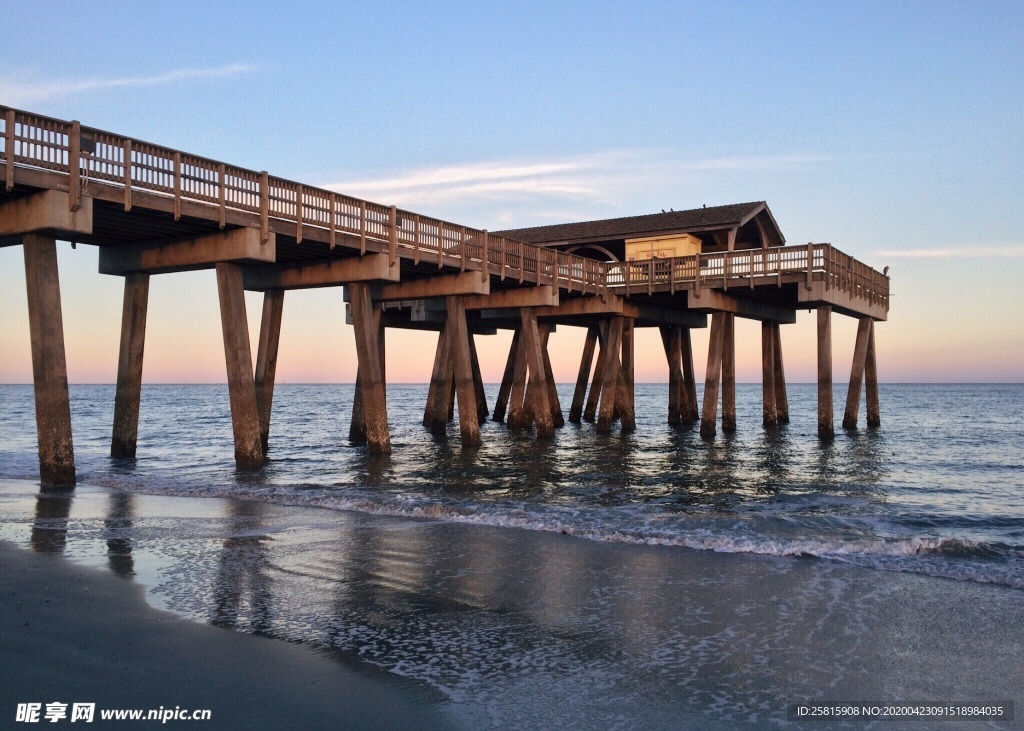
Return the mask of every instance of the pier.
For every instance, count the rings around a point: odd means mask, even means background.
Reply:
[[[441,432],[457,413],[463,447],[480,444],[480,423],[489,418],[548,440],[565,423],[548,356],[548,337],[559,326],[587,328],[587,335],[567,421],[592,422],[598,432],[634,429],[633,386],[635,328],[659,327],[668,365],[667,424],[696,424],[708,440],[721,430],[735,430],[735,317],[762,322],[763,426],[770,428],[789,421],[781,332],[800,309],[817,310],[818,434],[826,440],[834,435],[831,330],[833,313],[859,319],[843,428],[856,428],[862,387],[866,390],[868,427],[880,424],[873,323],[888,318],[889,278],[828,244],[788,245],[765,202],[497,232],[478,230],[96,129],[0,106],[0,246],[23,246],[28,298],[41,482],[45,485],[74,485],[75,469],[55,241],[99,246],[99,272],[124,278],[124,301],[111,448],[115,459],[135,456],[150,276],[200,269],[216,269],[237,467],[261,468],[269,448],[276,365],[285,294],[290,289],[343,286],[358,355],[358,373],[349,436],[374,454],[391,452],[386,393],[386,330],[419,329],[439,332],[423,424]],[[486,405],[475,340],[503,328],[515,332],[494,410]],[[698,406],[690,329],[709,326],[710,338],[703,403]],[[245,290],[265,294],[254,366],[244,301]]]

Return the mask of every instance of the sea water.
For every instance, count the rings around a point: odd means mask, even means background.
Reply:
[[[38,494],[32,387],[0,386],[0,477],[9,478],[0,494],[0,538],[108,568],[146,584],[150,602],[190,618],[322,648],[424,684],[460,727],[677,728],[786,727],[785,704],[796,701],[1024,701],[1019,659],[1024,645],[1024,385],[881,386],[882,427],[843,431],[824,443],[816,435],[816,387],[790,384],[790,425],[762,428],[759,384],[737,387],[738,432],[703,441],[695,430],[666,424],[666,385],[636,385],[637,431],[599,435],[590,424],[564,426],[548,443],[492,422],[483,425],[480,449],[462,449],[456,421],[441,438],[421,426],[425,386],[388,386],[393,454],[374,457],[347,442],[352,386],[277,386],[269,464],[255,474],[235,471],[227,393],[224,386],[147,386],[143,390],[137,459],[112,461],[108,456],[113,398],[112,386],[71,386],[71,405],[80,487],[70,496]]]
[[[391,385],[387,391],[393,455],[376,458],[347,442],[353,387],[345,385],[278,385],[275,395],[268,466],[255,474],[235,472],[227,387],[214,385],[156,385],[143,388],[137,459],[109,459],[114,389],[106,385],[70,387],[78,481],[152,494],[241,497],[274,503],[559,532],[601,541],[653,544],[713,551],[815,557],[872,567],[1024,588],[1024,385],[881,385],[882,427],[861,427],[823,443],[816,437],[816,386],[789,385],[790,424],[770,430],[760,426],[760,385],[737,386],[737,432],[703,441],[695,428],[673,428],[666,423],[667,386],[655,384],[636,385],[637,431],[599,435],[591,424],[566,424],[551,441],[537,441],[532,431],[512,431],[492,421],[481,426],[482,447],[469,451],[460,446],[457,415],[445,437],[434,437],[421,424],[426,388],[418,385]],[[38,476],[32,387],[0,385],[0,477],[32,479]],[[560,385],[560,398],[567,407],[572,389]],[[492,407],[496,387],[486,388]]]

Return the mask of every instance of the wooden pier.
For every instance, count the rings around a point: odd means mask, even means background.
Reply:
[[[356,341],[358,372],[349,439],[375,453],[391,452],[387,412],[385,329],[429,329],[440,333],[424,415],[424,426],[441,432],[458,411],[462,444],[470,448],[480,443],[480,424],[489,416],[476,351],[476,338],[506,328],[515,332],[492,418],[516,429],[535,427],[537,439],[551,438],[564,423],[547,349],[548,336],[559,326],[585,327],[587,335],[568,420],[594,422],[598,432],[635,429],[633,401],[634,334],[637,327],[659,327],[669,368],[667,422],[673,425],[699,423],[702,437],[715,437],[720,402],[722,431],[735,430],[735,317],[762,322],[763,422],[769,428],[789,421],[780,325],[794,323],[796,309],[817,310],[819,435],[833,437],[831,326],[832,312],[858,318],[859,326],[843,427],[856,428],[862,383],[867,391],[867,425],[879,425],[873,322],[887,319],[889,278],[827,244],[788,246],[765,202],[490,233],[282,179],[88,127],[0,106],[0,246],[23,246],[28,294],[41,480],[44,485],[71,485],[75,475],[56,250],[56,240],[99,246],[99,272],[124,277],[125,289],[111,453],[116,459],[135,456],[150,275],[201,269],[216,269],[237,466],[259,469],[268,450],[277,356],[285,292],[290,289],[343,286]],[[700,254],[628,260],[626,242],[683,236],[699,245]],[[706,327],[710,315],[711,333],[702,411],[698,412],[690,328]],[[254,368],[243,291],[263,291],[264,305]]]

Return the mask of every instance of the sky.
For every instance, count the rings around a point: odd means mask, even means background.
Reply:
[[[1024,63],[1024,3],[1014,2],[454,3],[49,3],[44,23],[35,4],[0,1],[0,104],[37,112],[479,228],[490,230],[766,200],[789,244],[827,242],[880,270],[889,266],[893,295],[889,321],[876,326],[879,378],[885,382],[1024,382]],[[152,278],[143,381],[149,383],[224,382],[225,374],[215,276],[202,272]],[[123,281],[97,272],[96,248],[58,243],[69,381],[107,384],[115,381]],[[277,382],[352,382],[357,364],[340,288],[287,293]],[[0,248],[0,383],[31,383],[31,363],[22,251]],[[388,332],[389,382],[428,381],[436,335]],[[804,312],[781,332],[789,381],[815,380],[814,315]],[[574,382],[585,332],[561,326],[550,341],[556,380]],[[757,322],[737,321],[737,379],[746,383],[760,380],[760,330]],[[637,382],[667,381],[667,364],[655,329],[637,335]],[[836,381],[848,378],[856,322],[836,315],[833,334]],[[505,333],[478,341],[485,381],[500,381],[510,337]],[[694,330],[695,366],[703,376],[708,331]],[[254,348],[261,301],[252,293],[247,299]]]

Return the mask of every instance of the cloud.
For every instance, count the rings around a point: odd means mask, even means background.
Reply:
[[[235,63],[223,66],[208,68],[177,69],[154,75],[82,79],[75,80],[23,81],[14,82],[9,79],[0,79],[0,97],[5,103],[16,106],[48,101],[59,97],[124,88],[133,88],[157,86],[187,81],[223,78],[254,72],[258,67],[252,64]]]
[[[996,245],[973,245],[966,242],[962,248],[951,248],[929,249],[925,248],[902,250],[887,250],[874,252],[873,256],[901,259],[957,259],[1002,258],[1019,258],[1024,256],[1024,244]]]
[[[328,183],[324,187],[350,195],[364,197],[404,206],[436,205],[456,201],[466,204],[476,201],[555,200],[608,204],[620,199],[623,193],[656,184],[664,188],[664,182],[708,172],[757,172],[802,168],[827,162],[829,158],[808,154],[787,154],[756,156],[727,156],[687,159],[678,153],[646,149],[626,149],[550,160],[498,160],[405,171],[389,177],[361,179]]]

